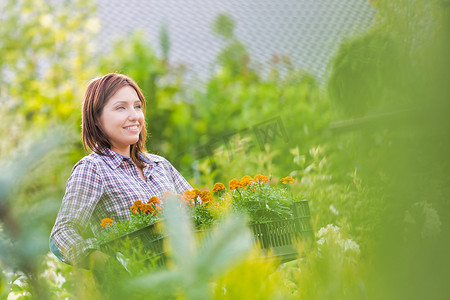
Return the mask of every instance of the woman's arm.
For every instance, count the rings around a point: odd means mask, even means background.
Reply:
[[[94,164],[87,160],[82,160],[74,166],[71,176],[67,182],[65,194],[54,226],[51,233],[50,239],[61,255],[64,262],[75,264],[81,263],[94,250],[98,249],[98,245],[95,238],[83,238],[82,234],[86,229],[89,224],[89,221],[96,206],[103,193],[103,189],[101,177],[97,172]]]
[[[170,162],[166,160],[166,161],[169,166],[171,175],[176,189],[178,194],[183,194],[185,191],[194,189],[192,187],[186,180],[173,166]]]

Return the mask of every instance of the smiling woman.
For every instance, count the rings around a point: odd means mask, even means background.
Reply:
[[[146,107],[145,99],[137,84],[130,78],[124,75],[111,73],[91,81],[86,90],[82,111],[82,132],[84,147],[93,151],[75,165],[67,182],[65,195],[50,237],[50,247],[53,253],[64,262],[101,269],[109,258],[106,254],[100,252],[97,237],[101,231],[101,220],[108,219],[117,223],[129,219],[131,215],[130,207],[137,200],[145,201],[155,196],[161,199],[165,191],[181,194],[192,188],[179,172],[163,157],[147,153],[145,149],[146,129],[144,116]],[[89,230],[94,235],[88,236]]]
[[[139,152],[145,151],[146,130],[144,116],[146,105],[145,99],[138,85],[130,78],[124,75],[111,73],[99,78],[92,80],[86,91],[82,110],[83,116],[82,126],[83,136],[83,142],[86,149],[89,148],[100,156],[103,148],[108,148],[122,155],[129,157],[141,168],[144,168],[139,157]],[[136,130],[127,130],[127,127],[136,126],[140,127]]]
[[[137,143],[139,140],[139,135],[144,126],[144,115],[142,109],[142,102],[133,88],[129,86],[124,86],[117,91],[108,101],[104,107],[99,119],[99,126],[109,138],[111,145],[111,150],[125,156],[130,156],[130,145]]]

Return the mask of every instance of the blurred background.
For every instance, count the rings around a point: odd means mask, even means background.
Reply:
[[[83,273],[56,261],[48,253],[48,237],[65,191],[65,184],[75,163],[85,155],[81,142],[81,104],[84,91],[90,79],[112,72],[125,73],[139,84],[147,100],[148,151],[166,157],[194,187],[202,188],[247,175],[270,174],[274,182],[288,175],[297,179],[291,189],[309,202],[316,232],[330,224],[340,227],[342,235],[358,244],[360,251],[356,257],[345,251],[324,263],[298,262],[309,275],[293,268],[297,275],[290,279],[288,296],[305,299],[444,299],[449,293],[449,171],[450,19],[450,4],[448,0],[421,1],[417,0],[273,1],[95,1],[0,0],[0,7],[0,279],[0,296],[10,299],[22,297],[68,299],[84,296],[78,288],[92,285]],[[259,282],[249,280],[247,289],[257,291]]]

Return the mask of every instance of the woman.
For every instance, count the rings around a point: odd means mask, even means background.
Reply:
[[[102,219],[109,218],[116,222],[124,221],[130,217],[130,206],[137,200],[147,200],[153,196],[162,197],[165,191],[181,194],[193,188],[167,160],[160,156],[146,153],[145,148],[146,130],[144,117],[146,106],[144,97],[140,89],[132,79],[124,75],[111,73],[91,81],[86,90],[82,111],[82,137],[85,150],[91,149],[92,153],[84,157],[75,165],[67,182],[65,195],[50,237],[50,247],[53,253],[66,263],[85,265],[90,262],[101,267],[109,257],[100,251],[96,238],[102,229],[100,225]],[[88,224],[92,232],[91,237],[86,236],[89,231]]]

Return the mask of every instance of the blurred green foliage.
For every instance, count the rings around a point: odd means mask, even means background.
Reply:
[[[424,298],[439,299],[448,293],[448,288],[440,279],[449,276],[450,261],[446,254],[450,249],[450,241],[441,234],[449,229],[449,203],[445,200],[449,194],[449,166],[447,157],[450,149],[448,130],[450,124],[447,116],[450,109],[448,98],[450,94],[449,85],[450,13],[447,1],[375,1],[378,11],[377,21],[371,31],[362,37],[349,41],[340,48],[333,66],[329,89],[330,96],[350,114],[354,117],[361,117],[335,127],[341,133],[340,138],[348,140],[347,149],[353,149],[353,161],[361,165],[360,175],[363,182],[367,182],[372,191],[368,191],[368,198],[378,211],[375,215],[382,220],[373,232],[373,237],[370,241],[373,253],[368,288],[370,294],[377,298],[420,299]],[[365,69],[372,73],[362,73]],[[364,59],[363,53],[369,54]],[[386,287],[380,291],[379,286]]]
[[[143,299],[168,299],[179,297],[186,299],[210,299],[212,292],[210,286],[210,278],[222,275],[229,267],[241,262],[251,247],[250,233],[242,218],[229,218],[217,228],[216,232],[209,238],[204,239],[201,243],[197,243],[194,237],[193,225],[184,209],[180,207],[177,198],[169,196],[166,200],[166,218],[165,225],[169,238],[168,248],[170,252],[172,264],[165,269],[143,275],[128,282],[124,285],[128,295],[132,300],[137,295]]]
[[[137,32],[129,38],[117,41],[111,52],[100,59],[99,68],[100,74],[115,72],[127,74],[137,82],[146,98],[148,107],[146,114],[147,127],[149,134],[147,149],[156,153],[169,153],[175,149],[182,149],[194,142],[194,137],[189,133],[191,128],[190,111],[190,104],[184,101],[186,92],[185,71],[184,66],[172,66],[164,56],[162,59],[157,57],[152,47],[146,40],[142,32]],[[168,53],[168,34],[164,26],[160,34],[163,53]]]
[[[231,203],[234,210],[239,213],[244,212],[248,215],[250,224],[279,220],[283,220],[292,218],[292,203],[295,201],[299,201],[301,199],[295,199],[285,186],[270,185],[259,181],[245,188],[238,188],[233,193],[233,199]]]
[[[232,35],[226,37],[228,43],[219,55],[217,72],[213,73],[206,83],[204,89],[189,86],[183,66],[170,64],[166,59],[158,58],[142,33],[137,33],[130,38],[118,41],[110,54],[103,57],[100,63],[101,74],[111,72],[122,72],[129,75],[140,85],[148,102],[148,106],[146,118],[150,135],[147,146],[150,151],[162,154],[171,160],[175,166],[181,168],[186,176],[191,177],[195,171],[191,166],[195,160],[202,162],[211,158],[216,148],[226,146],[229,153],[236,151],[229,145],[229,139],[240,133],[251,140],[249,145],[245,145],[245,151],[256,151],[266,144],[272,144],[281,150],[276,162],[282,170],[289,164],[282,155],[296,144],[306,151],[303,141],[309,139],[321,140],[323,130],[329,125],[328,102],[321,95],[318,85],[312,77],[295,69],[287,60],[279,58],[274,59],[268,76],[258,75],[258,71],[252,67],[248,59],[243,60],[242,55],[234,55],[236,38]],[[217,181],[231,178],[237,176],[218,173],[213,177]],[[273,119],[277,117],[278,128],[271,128],[264,123]],[[228,17],[220,15],[218,20]],[[314,118],[320,112],[322,117]],[[275,172],[279,170],[269,170]]]
[[[55,5],[42,1],[20,0],[22,1],[6,1],[3,8],[4,12],[0,32],[0,65],[1,69],[0,86],[2,93],[2,101],[11,112],[19,114],[25,117],[26,121],[32,122],[34,126],[47,124],[50,120],[65,120],[69,118],[75,121],[80,120],[73,113],[79,103],[80,91],[80,84],[92,68],[88,55],[93,53],[92,45],[90,39],[99,29],[99,25],[95,18],[91,17],[95,7],[89,2],[83,0],[75,1],[69,6],[61,4]]]
[[[148,101],[147,120],[149,130],[148,149],[166,157],[197,187],[249,174],[272,174],[274,180],[289,175],[295,178],[290,191],[309,201],[315,228],[323,235],[301,259],[282,266],[249,258],[217,273],[192,268],[201,260],[201,252],[192,249],[190,257],[181,256],[179,247],[191,247],[183,237],[173,243],[176,272],[146,275],[165,283],[179,277],[179,293],[169,296],[211,298],[314,299],[441,299],[450,293],[445,279],[450,277],[449,241],[444,234],[449,231],[449,142],[450,14],[448,1],[386,0],[370,1],[377,13],[372,27],[367,33],[345,40],[331,64],[329,82],[323,88],[309,75],[295,68],[288,58],[275,55],[266,65],[270,69],[264,71],[252,62],[244,44],[234,36],[234,22],[227,14],[220,15],[211,26],[224,45],[203,87],[191,85],[187,67],[170,63],[170,32],[163,25],[160,35],[161,58],[157,56],[142,32],[119,40],[111,50],[94,55],[92,40],[99,28],[92,3],[80,0],[52,5],[43,1],[8,1],[2,4],[5,13],[0,22],[0,117],[0,160],[10,162],[2,167],[1,204],[8,203],[8,209],[1,210],[0,296],[6,295],[10,286],[16,294],[23,292],[57,298],[102,299],[90,272],[58,263],[45,255],[45,244],[72,166],[85,154],[80,143],[80,105],[83,91],[89,79],[110,72],[125,73],[137,81]],[[32,138],[59,123],[67,123],[69,142],[49,159],[25,166],[22,182],[12,182],[12,170],[29,156],[17,157],[18,149],[33,149]],[[215,262],[229,255],[217,250],[217,257],[209,253]],[[189,278],[182,270],[187,268],[196,275]],[[22,226],[5,226],[12,219]],[[359,245],[357,253],[345,247]],[[191,291],[189,280],[196,281]],[[22,234],[11,234],[11,228]]]

